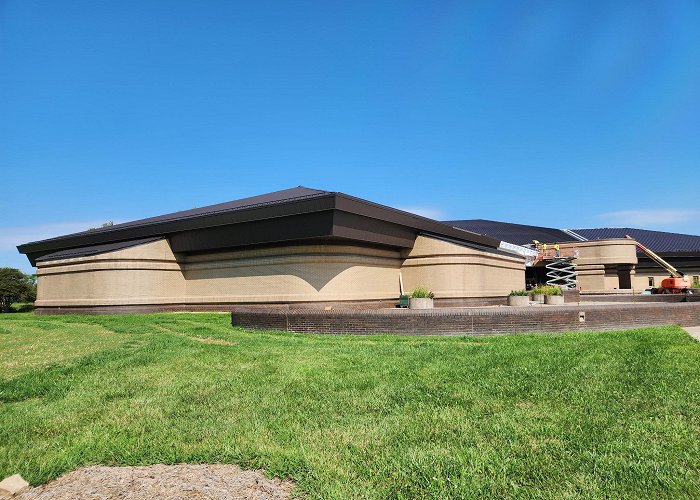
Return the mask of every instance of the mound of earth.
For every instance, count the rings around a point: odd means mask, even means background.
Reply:
[[[16,497],[23,500],[90,499],[165,499],[169,500],[182,499],[288,499],[294,485],[292,482],[266,478],[261,471],[242,470],[238,466],[221,464],[192,465],[188,464],[172,465],[159,465],[136,467],[118,467],[92,466],[73,471],[43,485],[25,490]]]

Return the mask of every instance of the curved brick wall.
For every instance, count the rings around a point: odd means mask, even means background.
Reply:
[[[424,310],[381,309],[377,310],[330,310],[253,307],[235,307],[232,312],[232,325],[249,328],[268,329],[306,333],[345,333],[358,334],[391,333],[411,335],[441,334],[445,335],[464,334],[488,334],[526,332],[554,332],[584,330],[604,330],[667,325],[694,326],[700,325],[700,302],[694,302],[595,305],[591,304],[516,308],[512,307],[472,308],[465,309],[447,308]],[[585,321],[580,320],[580,314],[585,314]]]
[[[312,243],[245,249],[189,255],[174,254],[167,239],[102,254],[43,262],[39,262],[37,312],[43,314],[156,311],[161,310],[219,310],[229,304],[379,303],[399,300],[401,272],[408,292],[418,285],[430,287],[441,300],[454,301],[486,300],[502,302],[511,289],[521,288],[524,281],[524,264],[522,259],[494,252],[479,250],[419,235],[411,252],[348,243]]]

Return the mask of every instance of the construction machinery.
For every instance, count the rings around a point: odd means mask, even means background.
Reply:
[[[670,294],[689,293],[691,287],[689,279],[685,275],[648,248],[627,234],[626,238],[634,241],[636,246],[651,259],[664,269],[669,272],[670,277],[663,279],[659,288],[653,288],[651,293]]]
[[[526,262],[526,266],[533,266],[541,262],[543,263],[546,270],[546,284],[564,289],[575,289],[577,286],[577,274],[575,261],[579,256],[578,250],[569,248],[560,251],[558,243],[553,244],[553,249],[546,250],[546,244],[540,244],[537,240],[532,240],[537,249],[537,254],[534,260],[530,265]]]

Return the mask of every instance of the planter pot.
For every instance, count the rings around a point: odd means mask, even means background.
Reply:
[[[511,306],[515,306],[520,307],[529,305],[529,297],[527,296],[508,296],[508,305]]]
[[[564,299],[563,295],[548,295],[546,296],[545,297],[545,302],[546,304],[555,305],[563,305],[564,303]]]
[[[409,300],[409,309],[431,309],[434,307],[433,298],[415,298],[411,297]]]
[[[544,303],[544,294],[534,294],[530,297],[532,297],[532,301],[538,303]]]

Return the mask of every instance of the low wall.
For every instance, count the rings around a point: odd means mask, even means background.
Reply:
[[[247,328],[280,330],[304,333],[341,333],[360,334],[391,333],[409,335],[425,335],[488,334],[530,332],[557,332],[583,330],[606,330],[668,325],[700,326],[700,302],[672,303],[582,305],[474,308],[467,309],[447,308],[428,310],[383,309],[379,310],[325,310],[237,307],[232,310],[232,325]]]
[[[700,302],[700,295],[670,294],[655,294],[651,295],[633,294],[618,295],[608,294],[580,294],[580,302],[605,302],[636,303],[661,303],[696,302]]]
[[[361,301],[305,302],[285,304],[248,304],[244,306],[239,303],[186,303],[147,305],[122,305],[37,307],[34,313],[39,315],[81,314],[85,315],[169,312],[228,312],[240,306],[244,307],[287,310],[285,309],[298,309],[305,311],[312,309],[323,309],[330,307],[334,310],[385,310],[396,307],[398,300],[378,300],[376,301]],[[576,290],[564,291],[564,297],[567,304],[604,302],[637,303],[659,303],[700,302],[700,295],[583,295],[579,296]],[[435,307],[439,310],[462,307],[505,306],[507,302],[507,297],[497,297],[450,299],[435,298]]]
[[[72,314],[87,315],[118,314],[154,313],[163,312],[229,312],[234,308],[241,305],[240,303],[177,303],[173,304],[139,305],[72,306],[36,307],[34,311],[36,315],[68,315]],[[263,307],[268,310],[281,309],[301,309],[305,310],[322,309],[326,307],[341,308],[349,310],[361,310],[391,308],[398,304],[398,300],[378,300],[378,301],[318,302],[305,302],[285,304],[270,304],[266,303],[252,304],[245,304],[246,307]]]
[[[234,303],[195,303],[149,304],[78,306],[38,306],[35,310],[35,315],[54,315],[77,314],[88,315],[111,314],[149,313],[162,312],[228,312],[237,306],[291,309],[322,309],[326,308],[359,310],[395,308],[399,303],[398,298],[389,300],[359,301],[305,302],[283,304],[267,303],[248,304]],[[435,298],[435,308],[476,307],[507,305],[507,296],[500,297],[464,298]],[[564,291],[565,302],[578,302],[578,291]]]

